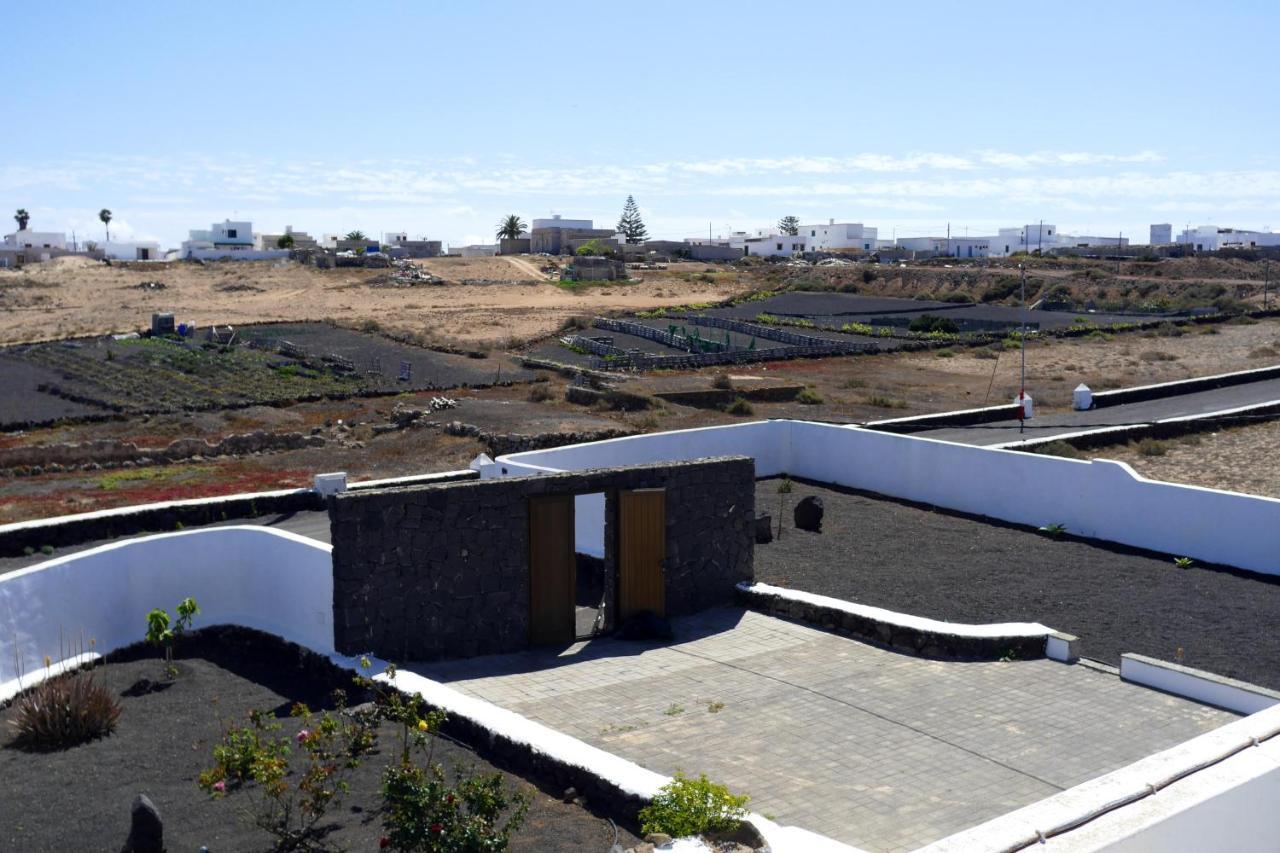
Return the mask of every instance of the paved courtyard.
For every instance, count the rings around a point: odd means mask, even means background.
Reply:
[[[598,639],[569,648],[410,666],[417,671],[663,773],[703,773],[751,796],[753,810],[871,851],[906,851],[1053,794],[1231,721],[1234,715],[1125,683],[1098,668],[1047,661],[964,663],[927,661],[890,652],[781,619],[725,607],[675,621],[676,640],[667,644]]]

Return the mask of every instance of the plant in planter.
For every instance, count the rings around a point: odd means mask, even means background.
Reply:
[[[784,476],[777,486],[777,492],[779,495],[780,504],[778,522],[778,539],[782,537],[786,495],[792,493],[793,489],[793,484],[789,477]]]
[[[121,710],[112,693],[98,683],[90,672],[78,672],[54,677],[41,683],[17,699],[13,725],[16,732],[15,744],[37,750],[61,749],[110,734],[115,729]]]
[[[453,785],[448,782],[444,769],[432,761],[434,740],[446,717],[441,710],[428,710],[419,695],[407,696],[376,684],[380,717],[401,724],[400,758],[384,770],[382,781],[384,835],[382,846],[393,850],[432,853],[451,851],[506,851],[511,835],[520,827],[531,801],[525,793],[505,791],[501,774],[469,775],[463,768],[455,768]],[[387,671],[394,678],[394,666]]]
[[[746,815],[745,806],[749,799],[747,795],[732,795],[726,786],[711,781],[703,774],[692,780],[677,770],[672,780],[661,788],[649,805],[639,811],[639,816],[643,833],[663,833],[674,838],[703,836],[714,833],[729,833],[738,829]]]
[[[360,757],[371,750],[376,739],[368,718],[344,714],[345,695],[336,694],[337,715],[326,713],[315,714],[303,703],[293,705],[291,716],[302,721],[302,728],[291,738],[281,734],[282,726],[267,712],[251,711],[249,726],[228,729],[213,750],[214,765],[201,773],[197,781],[201,788],[217,799],[252,783],[256,802],[248,811],[256,825],[274,837],[276,851],[307,850],[321,847],[324,816],[348,792],[347,774],[359,765]]]
[[[173,661],[173,651],[176,640],[190,627],[193,617],[200,612],[194,597],[188,597],[179,602],[176,609],[177,619],[172,621],[166,610],[157,608],[150,611],[147,617],[147,628],[145,638],[148,643],[164,647],[165,677],[171,680],[177,677],[178,670]]]

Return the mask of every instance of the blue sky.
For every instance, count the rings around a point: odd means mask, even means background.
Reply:
[[[1270,40],[1280,29],[1280,3],[934,3],[553,3],[237,3],[216,4],[67,2],[51,6],[0,51],[8,126],[0,147],[0,211],[31,210],[34,228],[100,235],[97,209],[114,210],[113,233],[177,245],[191,229],[228,217],[253,219],[256,230],[408,232],[456,243],[488,239],[501,215],[590,217],[612,225],[628,193],[635,193],[652,235],[671,238],[767,226],[788,213],[807,221],[860,221],[881,227],[881,235],[976,234],[1042,219],[1074,233],[1123,233],[1144,241],[1151,221],[1280,228],[1280,112],[1273,103],[1280,79]]]

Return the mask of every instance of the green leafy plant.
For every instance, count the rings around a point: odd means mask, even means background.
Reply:
[[[1187,569],[1192,568],[1194,564],[1194,559],[1183,556],[1174,559],[1174,563],[1178,568]]]
[[[282,726],[265,711],[251,711],[249,726],[228,729],[213,750],[214,765],[201,773],[196,783],[214,798],[221,798],[242,787],[251,789],[255,802],[248,810],[257,826],[275,837],[277,851],[317,848],[324,832],[322,821],[326,813],[340,802],[349,787],[345,777],[360,764],[360,757],[372,749],[375,735],[369,715],[345,715],[345,696],[339,691],[336,695],[337,714],[315,714],[303,703],[294,704],[290,716],[301,720],[302,728],[291,738],[281,733]]]
[[[1039,528],[1039,531],[1052,538],[1059,538],[1066,534],[1067,528],[1062,523],[1052,523]]]
[[[642,833],[664,833],[675,838],[697,836],[715,832],[733,832],[745,818],[748,795],[732,795],[726,786],[712,782],[703,774],[692,780],[677,770],[673,780],[662,787],[649,805],[639,811]]]
[[[729,404],[725,410],[728,414],[740,416],[749,416],[754,414],[754,409],[748,400],[740,396]]]
[[[190,626],[194,616],[200,612],[197,604],[194,598],[188,597],[179,602],[176,609],[177,618],[173,621],[166,610],[157,608],[150,611],[147,616],[146,641],[150,644],[163,647],[166,677],[173,680],[179,672],[173,662],[173,651],[176,641]]]
[[[100,685],[89,672],[80,672],[51,678],[36,686],[16,700],[12,724],[16,732],[16,744],[28,748],[42,750],[61,749],[110,734],[116,727],[121,711],[120,706],[110,692]]]
[[[799,392],[795,398],[797,402],[806,405],[821,405],[824,401],[823,397],[813,389],[806,387]]]
[[[385,768],[382,779],[384,846],[393,850],[444,853],[448,851],[499,851],[507,849],[511,835],[522,823],[530,802],[525,793],[505,791],[501,774],[470,776],[461,768],[454,768],[454,785],[449,785],[443,768],[432,760],[435,737],[446,720],[443,711],[427,709],[420,695],[406,696],[372,681],[364,681],[379,690],[379,715],[401,725],[400,759]],[[394,667],[387,670],[394,679]]]

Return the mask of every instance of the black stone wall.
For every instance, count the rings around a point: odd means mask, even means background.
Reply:
[[[733,601],[735,584],[753,577],[755,475],[753,460],[744,456],[654,465],[593,470],[541,476],[341,493],[330,501],[333,550],[335,644],[345,654],[370,653],[393,660],[426,660],[516,651],[529,646],[528,498],[539,495],[606,493],[605,530],[606,624],[612,626],[616,589],[617,490],[666,488],[667,612],[673,617]]]

